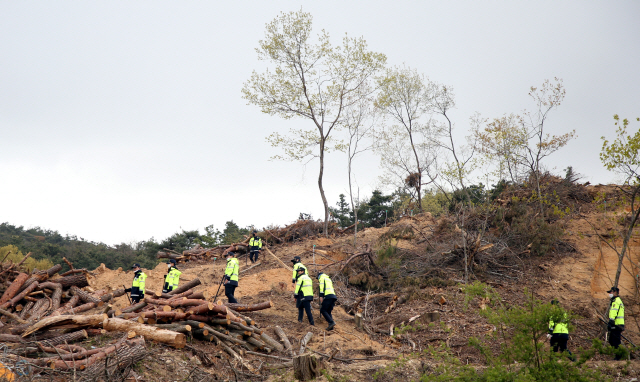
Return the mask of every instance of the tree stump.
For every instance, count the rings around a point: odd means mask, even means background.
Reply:
[[[361,314],[362,313],[356,313],[355,316],[355,324],[356,328],[361,329],[363,328],[363,318]]]
[[[297,380],[304,381],[314,379],[321,375],[320,371],[322,368],[322,362],[312,355],[308,354],[304,354],[293,358],[294,375]]]

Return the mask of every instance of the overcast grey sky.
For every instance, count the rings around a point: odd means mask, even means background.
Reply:
[[[302,9],[314,16],[314,31],[327,30],[337,42],[344,33],[365,37],[371,50],[387,54],[389,65],[405,64],[454,89],[457,107],[452,114],[460,140],[464,135],[469,117],[476,111],[489,118],[534,107],[527,90],[553,77],[562,77],[567,93],[564,104],[551,114],[548,127],[558,135],[575,129],[579,137],[547,160],[547,166],[559,172],[570,164],[591,183],[609,183],[615,176],[603,169],[598,158],[602,134],[613,136],[613,113],[630,118],[640,116],[640,1],[324,1],[320,2],[268,1],[153,1],[3,1],[0,7],[0,221],[27,227],[37,226],[109,244],[167,237],[181,229],[200,229],[212,223],[221,230],[228,219],[242,226],[291,223],[302,212],[323,216],[317,184],[317,161],[306,165],[268,160],[277,152],[264,139],[272,132],[310,122],[304,120],[286,121],[265,115],[242,99],[240,89],[253,70],[263,70],[255,51],[266,24],[280,13]],[[341,154],[332,154],[326,168],[325,189],[331,205],[347,190],[346,158]],[[363,195],[375,188],[380,171],[376,157],[364,157],[356,165],[356,176]]]

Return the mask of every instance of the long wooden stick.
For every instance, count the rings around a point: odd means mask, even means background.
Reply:
[[[264,247],[270,255],[274,257],[283,267],[291,272],[294,270],[292,268],[288,266],[283,262],[276,256],[271,252],[269,248],[265,246],[266,247]]]

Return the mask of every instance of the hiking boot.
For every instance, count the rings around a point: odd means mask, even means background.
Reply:
[[[335,322],[331,322],[333,323],[330,323],[326,329],[328,331],[334,330],[333,329],[335,326]]]

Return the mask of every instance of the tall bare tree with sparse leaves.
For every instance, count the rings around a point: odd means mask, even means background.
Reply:
[[[257,52],[260,59],[271,63],[274,67],[262,73],[254,72],[242,88],[243,97],[250,104],[256,105],[265,113],[286,119],[301,118],[311,121],[307,129],[291,129],[286,136],[274,131],[268,138],[273,147],[282,147],[284,155],[273,158],[297,161],[319,159],[318,185],[325,211],[324,232],[328,235],[329,209],[323,186],[324,161],[326,152],[345,149],[340,141],[333,139],[332,133],[340,127],[344,110],[359,100],[356,95],[369,96],[361,90],[366,87],[371,79],[385,66],[386,55],[369,51],[365,39],[345,36],[339,46],[332,46],[328,33],[321,31],[316,42],[312,41],[312,14],[299,11],[281,14],[266,26],[265,39],[259,41]]]

